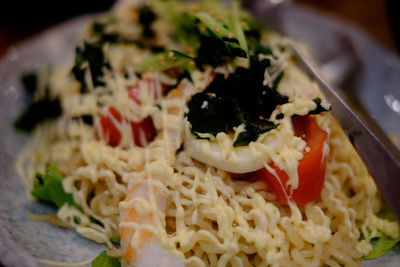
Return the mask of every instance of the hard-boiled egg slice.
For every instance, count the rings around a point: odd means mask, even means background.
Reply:
[[[286,134],[282,134],[279,130],[272,130],[260,136],[260,138],[255,142],[250,142],[248,146],[233,147],[234,137],[222,132],[217,134],[217,136],[211,140],[205,139],[198,139],[190,130],[189,122],[185,120],[185,149],[191,157],[199,161],[215,167],[219,169],[234,173],[248,173],[262,168],[266,162],[270,162],[270,156],[275,155],[278,149],[284,145]]]

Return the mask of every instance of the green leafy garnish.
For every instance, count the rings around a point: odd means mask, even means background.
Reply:
[[[111,257],[107,255],[106,251],[102,251],[99,255],[100,256],[96,257],[92,263],[92,267],[120,267],[121,265],[120,261],[118,259]]]
[[[19,117],[15,120],[14,125],[15,129],[27,133],[31,133],[37,125],[49,119],[54,119],[60,116],[62,112],[61,106],[58,98],[52,99],[46,96],[39,100],[31,102],[28,106]]]
[[[373,238],[370,240],[373,242],[371,242],[374,246],[373,250],[367,255],[363,258],[366,260],[370,260],[379,258],[384,255],[392,249],[396,244],[400,242],[400,238],[394,239],[383,232],[382,231],[378,231],[377,235]],[[379,212],[377,214],[378,217],[382,219],[390,221],[394,221],[396,220],[395,216],[391,211],[388,206],[385,202],[382,202]]]
[[[151,5],[166,17],[174,26],[175,32],[172,36],[180,45],[186,45],[191,48],[196,56],[194,61],[199,68],[208,65],[216,67],[225,62],[233,59],[236,57],[248,58],[248,49],[246,32],[252,35],[257,35],[255,28],[250,28],[256,23],[247,23],[250,19],[239,9],[239,1],[235,1],[232,9],[228,9],[217,1],[202,1],[199,3],[200,11],[187,10],[181,6],[177,5],[171,5],[165,1],[156,1],[152,0]]]
[[[79,205],[74,201],[72,194],[66,193],[62,184],[63,176],[55,165],[51,164],[46,165],[45,175],[38,173],[35,176],[33,189],[31,193],[33,196],[39,200],[49,202],[55,204],[59,208],[66,204],[80,209]]]
[[[186,44],[191,47],[195,47],[199,42],[199,30],[197,20],[198,19],[191,14],[187,13],[182,13],[171,17],[170,19],[172,24],[176,27],[172,37],[180,44]]]
[[[104,227],[104,224],[103,223],[92,216],[89,217],[89,218],[91,222],[97,224],[102,227]]]
[[[259,45],[259,42],[261,38],[261,28],[260,24],[259,24],[249,16],[248,17],[245,13],[245,16],[241,17],[241,25],[248,42],[257,42]]]
[[[197,52],[197,56],[195,60],[197,65],[200,67],[204,65],[209,65],[213,67],[216,67],[225,61],[238,57],[246,58],[248,55],[248,50],[246,38],[244,34],[239,16],[239,11],[234,8],[231,13],[226,12],[230,16],[220,19],[226,23],[218,21],[213,17],[207,13],[202,11],[195,14],[195,17],[198,18],[200,23],[197,23],[200,46]],[[206,30],[202,29],[205,25]]]
[[[400,238],[394,239],[393,238],[388,236],[380,230],[377,235],[374,239],[376,242],[374,247],[372,251],[366,256],[363,258],[366,260],[376,259],[384,255],[398,243],[400,242]]]
[[[233,33],[226,28],[222,23],[217,21],[216,19],[206,12],[202,11],[195,13],[195,17],[197,17],[213,34],[219,38],[223,39],[224,38],[232,39],[234,37]]]
[[[137,69],[142,72],[150,70],[155,71],[162,71],[170,69],[176,67],[181,66],[183,67],[192,60],[192,58],[179,52],[175,51],[166,51],[156,55],[151,56],[143,61],[137,64]]]
[[[73,219],[76,224],[81,224],[81,220],[78,216],[74,216]]]
[[[211,36],[205,34],[200,36],[200,46],[197,52],[197,55],[195,59],[197,66],[201,67],[205,65],[209,65],[213,67],[217,67],[223,63],[235,57],[247,57],[246,53],[237,43],[233,42],[233,38],[231,41],[225,41],[221,39],[211,35]]]
[[[239,42],[240,47],[247,53],[248,53],[248,47],[247,42],[244,31],[243,32],[242,22],[240,19],[240,2],[236,0],[231,4],[233,5],[232,12],[232,24],[234,32]]]

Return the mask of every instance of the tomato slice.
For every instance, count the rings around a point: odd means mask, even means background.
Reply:
[[[103,134],[108,145],[114,147],[118,146],[122,138],[122,134],[121,133],[115,123],[130,123],[135,144],[138,146],[143,147],[153,140],[156,132],[152,118],[150,116],[146,118],[140,122],[126,121],[114,107],[110,106],[108,109],[108,113],[100,118],[100,123]]]
[[[299,184],[298,188],[292,191],[290,186],[286,187],[286,184],[289,178],[285,171],[281,170],[272,163],[268,165],[276,172],[279,180],[274,175],[264,168],[257,171],[256,174],[259,178],[265,181],[272,192],[277,198],[280,203],[284,204],[288,204],[288,200],[287,196],[299,206],[303,206],[316,200],[320,195],[324,181],[326,166],[326,155],[324,158],[324,143],[327,141],[328,133],[320,128],[314,118],[310,116],[297,116],[291,119],[295,135],[302,138],[306,142],[309,149],[304,153],[303,157],[299,162],[298,168]]]
[[[134,141],[137,146],[144,147],[150,142],[154,139],[156,130],[154,126],[154,124],[152,119],[150,116],[138,123],[136,122],[130,122],[134,139]]]
[[[139,84],[135,84],[134,86],[130,88],[128,92],[128,96],[133,100],[139,105],[141,104],[141,102],[139,98],[140,94],[140,89]]]
[[[159,99],[168,91],[169,87],[169,86],[162,83],[161,84],[161,92],[157,89],[157,85],[155,81],[153,80],[140,80],[140,81],[130,88],[128,92],[128,96],[138,104],[140,105],[141,104],[140,97],[140,91],[143,85],[143,83],[146,83],[148,89],[153,91],[154,97],[154,99]]]
[[[113,147],[114,147],[118,146],[122,137],[122,135],[119,130],[115,124],[115,120],[119,123],[123,122],[120,113],[112,106],[108,108],[108,114],[101,117],[100,120],[101,127],[103,132],[103,136],[105,137],[107,144]]]
[[[107,144],[114,147],[119,145],[122,138],[122,135],[115,123],[129,123],[131,127],[134,141],[137,146],[143,147],[153,140],[156,132],[152,118],[150,116],[139,122],[128,121],[122,117],[118,111],[112,105],[108,109],[108,113],[100,118],[100,122],[104,137],[105,137]],[[159,99],[168,91],[169,87],[163,83],[157,84],[158,82],[148,79],[139,81],[129,89],[128,94],[129,98],[136,102],[139,106],[141,103],[140,98],[141,88],[147,88],[152,91],[155,99]]]

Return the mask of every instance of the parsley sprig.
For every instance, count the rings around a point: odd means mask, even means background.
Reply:
[[[58,169],[54,164],[47,164],[46,167],[45,174],[37,173],[34,180],[34,184],[33,189],[31,193],[34,197],[41,201],[49,202],[55,205],[60,209],[65,203],[78,209],[80,209],[79,205],[74,201],[72,194],[66,193],[63,186],[62,181],[64,177]]]

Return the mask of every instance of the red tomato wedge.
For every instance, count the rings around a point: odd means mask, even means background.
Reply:
[[[154,126],[154,124],[152,119],[150,116],[138,123],[134,122],[130,122],[134,139],[134,141],[137,146],[144,147],[150,142],[154,139],[156,130]]]
[[[141,88],[146,87],[150,90],[153,91],[154,97],[154,99],[158,99],[162,97],[167,91],[169,87],[169,86],[166,85],[162,83],[160,83],[161,88],[158,88],[158,86],[156,82],[152,80],[140,80],[133,86],[129,89],[128,94],[130,98],[140,105],[141,104],[140,97],[140,92]]]
[[[100,119],[100,123],[103,133],[103,135],[108,145],[115,147],[119,144],[122,137],[122,135],[119,130],[115,124],[114,120],[120,123],[122,122],[122,118],[120,114],[115,108],[111,106],[108,110],[108,114],[101,117]]]
[[[142,147],[146,146],[150,142],[154,139],[155,134],[156,130],[152,119],[150,116],[139,122],[128,121],[122,118],[120,114],[116,109],[112,106],[108,108],[108,113],[100,118],[100,123],[103,135],[108,145],[114,147],[118,146],[122,138],[122,135],[118,128],[116,124],[121,123],[129,123],[132,130],[132,134],[136,145]]]
[[[141,102],[139,98],[140,94],[140,88],[138,84],[135,84],[134,86],[129,89],[128,93],[129,97],[133,100],[138,104],[140,105]]]
[[[288,204],[287,196],[299,206],[303,206],[316,200],[320,195],[324,181],[326,165],[326,157],[323,152],[324,144],[328,138],[328,133],[320,128],[314,118],[310,116],[295,116],[292,120],[295,135],[302,138],[307,144],[309,151],[305,152],[303,157],[299,162],[298,168],[299,182],[298,188],[296,188],[291,195],[291,188],[285,186],[288,180],[288,176],[285,171],[281,170],[272,163],[270,165],[275,171],[279,179],[279,180],[265,168],[259,170],[255,173],[259,178],[265,181],[272,192],[277,198],[280,203],[284,204]]]

